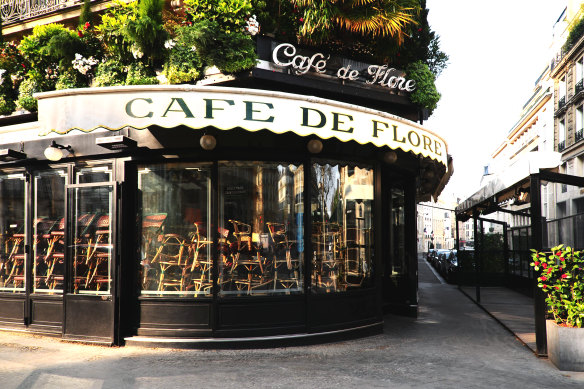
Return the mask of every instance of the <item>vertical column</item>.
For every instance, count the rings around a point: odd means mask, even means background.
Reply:
[[[532,174],[530,177],[530,201],[532,248],[536,250],[542,250],[542,231],[541,192],[541,180],[539,174]],[[535,320],[536,342],[536,351],[539,356],[547,355],[546,323],[545,318],[546,310],[545,295],[541,289],[537,287],[537,282],[534,281],[534,308]]]

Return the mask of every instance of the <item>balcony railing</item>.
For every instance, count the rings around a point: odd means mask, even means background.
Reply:
[[[80,4],[83,0],[0,0],[0,15],[2,19],[2,23],[5,25],[18,22],[47,14],[59,10],[75,6]]]
[[[584,90],[584,79],[581,79],[576,83],[575,88],[575,95]]]
[[[562,109],[566,104],[566,98],[567,97],[563,96],[559,98],[558,105],[558,110]]]
[[[564,150],[565,148],[565,141],[562,141],[558,143],[558,152],[560,152]]]
[[[577,142],[583,139],[584,135],[584,131],[583,129],[579,129],[575,134],[575,142]]]

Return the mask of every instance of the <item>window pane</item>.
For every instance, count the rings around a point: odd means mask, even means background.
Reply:
[[[70,191],[72,206],[72,213],[69,218],[71,235],[71,251],[73,266],[72,273],[73,293],[86,294],[109,294],[111,286],[111,261],[113,253],[112,236],[112,225],[111,221],[113,202],[113,186],[107,186],[75,188]]]
[[[256,295],[301,293],[303,289],[303,274],[302,267],[304,246],[303,241],[303,166],[280,163],[248,162],[221,162],[219,166],[220,223],[219,260],[219,277],[220,295]]]
[[[21,173],[16,174],[0,175],[0,215],[0,265],[0,291],[15,291],[24,292],[24,276],[25,264],[24,241],[26,228],[25,227],[25,200],[26,196],[25,181],[25,175]]]
[[[112,181],[112,171],[111,166],[109,163],[108,165],[98,166],[94,166],[77,168],[75,172],[75,180],[77,184],[89,183],[106,182]]]
[[[313,195],[311,200],[313,253],[312,260],[312,291],[317,292],[334,292],[371,285],[372,279],[373,249],[373,217],[372,212],[374,187],[372,169],[341,165],[313,164],[312,187]]]
[[[400,188],[392,188],[391,193],[391,229],[390,244],[392,255],[392,276],[401,275],[405,275],[407,272],[405,250],[405,223],[404,200],[404,191]]]
[[[34,179],[34,196],[35,212],[33,230],[33,259],[34,293],[61,293],[63,288],[64,274],[64,223],[65,211],[64,207],[65,189],[67,175],[65,168],[35,173]]]
[[[210,200],[210,164],[198,164],[176,163],[174,164],[146,165],[139,166],[138,176],[139,199],[142,206],[141,215],[142,224],[141,235],[141,289],[143,295],[207,296],[212,294],[212,264],[210,226],[211,215]]]

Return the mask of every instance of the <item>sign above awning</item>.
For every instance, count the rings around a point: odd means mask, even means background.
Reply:
[[[47,92],[38,94],[41,135],[52,133],[65,134],[74,130],[89,132],[100,128],[116,131],[129,126],[138,129],[143,129],[154,125],[166,128],[185,126],[197,129],[212,126],[222,130],[228,130],[239,127],[251,131],[267,130],[277,133],[293,132],[301,136],[317,136],[323,139],[334,138],[344,141],[355,141],[361,144],[371,143],[379,147],[387,147],[413,153],[436,160],[447,166],[447,144],[442,138],[414,122],[383,112],[353,105],[314,97],[277,92],[237,88],[189,86],[178,85],[174,86],[145,86],[90,88]]]

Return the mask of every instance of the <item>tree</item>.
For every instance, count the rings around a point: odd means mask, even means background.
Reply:
[[[381,38],[392,37],[399,45],[403,42],[409,31],[409,26],[415,23],[415,16],[419,10],[419,2],[415,0],[293,0],[291,1],[303,11],[302,25],[299,32],[302,39],[315,43],[320,43],[327,40],[355,35],[362,37]]]

